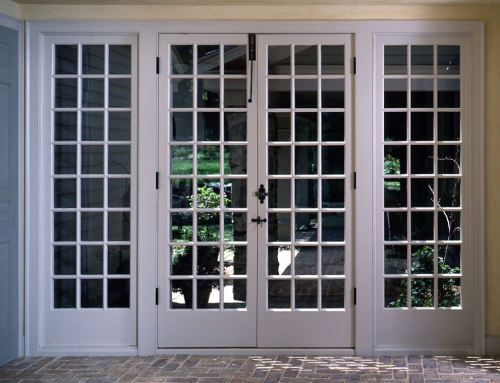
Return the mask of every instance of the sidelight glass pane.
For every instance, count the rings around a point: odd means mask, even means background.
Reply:
[[[430,145],[411,145],[411,174],[430,174],[434,173],[434,146]]]
[[[433,74],[434,72],[433,66],[434,60],[433,46],[422,46],[416,45],[411,47],[411,74]]]
[[[53,212],[54,226],[54,242],[71,241],[76,241],[76,213],[72,212]]]
[[[224,79],[224,108],[246,108],[247,104],[247,98],[246,79]]]
[[[237,46],[226,45],[224,51],[224,74],[246,74],[247,58],[247,46],[243,45]]]
[[[318,248],[315,246],[297,246],[295,248],[294,267],[295,275],[318,275]]]
[[[411,79],[411,108],[432,108],[434,105],[433,99],[434,101],[434,81],[431,79]]]
[[[384,215],[384,240],[389,241],[395,241],[406,240],[407,236],[407,212],[386,212]]]
[[[126,78],[122,79],[118,78],[112,78],[114,79],[109,79],[108,104],[110,108],[131,108],[131,79]]]
[[[131,74],[131,45],[109,45],[109,74]]]
[[[344,146],[321,146],[322,156],[322,165],[321,174],[325,175],[332,174],[344,174],[345,170],[345,156],[344,154],[345,150]],[[314,174],[313,172],[308,174]]]
[[[81,279],[81,308],[103,308],[103,279]]]
[[[268,240],[271,242],[287,242],[291,241],[291,213],[269,213],[267,225],[268,229]]]
[[[184,74],[184,75],[193,73],[193,45],[172,45],[170,58],[171,62],[171,74]]]
[[[130,212],[108,212],[108,241],[130,241]]]
[[[344,75],[344,45],[334,46],[323,45],[321,48],[321,74],[333,74]]]
[[[385,45],[384,48],[384,75],[403,75],[407,74],[407,45]]]
[[[193,108],[193,79],[171,79],[171,95],[170,93],[171,107],[174,108]]]
[[[55,279],[54,282],[54,309],[67,309],[76,308],[76,279]]]
[[[216,79],[198,79],[197,82],[198,89],[197,90],[197,104],[198,108],[220,108],[220,82],[218,78]]]
[[[336,213],[322,213],[321,224],[322,241],[344,241],[345,235],[345,218],[343,212]]]
[[[82,104],[82,108],[104,108],[104,79],[100,78],[82,78],[82,98],[81,102]]]
[[[291,87],[289,79],[268,79],[268,108],[291,108]]]
[[[81,117],[81,137],[82,141],[104,141],[104,112],[82,112]]]
[[[131,170],[131,150],[130,145],[108,145],[108,174],[130,174]]]
[[[456,74],[460,74],[460,46],[437,46],[438,74],[446,74],[451,75]]]
[[[77,141],[77,112],[54,112],[54,141]]]
[[[460,153],[461,147],[457,145],[438,145],[438,174],[461,174],[461,157]]]
[[[104,145],[81,145],[81,174],[104,174]]]
[[[55,74],[78,74],[78,45],[55,45]]]
[[[455,241],[459,241],[461,238],[461,212],[440,211],[438,214],[438,240]]]
[[[406,79],[389,79],[385,78],[384,81],[384,108],[407,108],[407,89],[408,85]]]
[[[461,207],[461,178],[438,178],[438,199],[440,207]]]
[[[76,246],[53,246],[54,258],[54,275],[76,275],[76,269],[77,263],[76,256]]]
[[[411,278],[411,307],[434,307],[434,279],[430,278]]]
[[[384,141],[407,141],[407,112],[394,112],[390,113],[385,111],[384,116]]]
[[[393,307],[408,307],[407,292],[407,279],[386,278],[384,281],[384,307],[388,308]]]
[[[104,74],[104,45],[82,45],[82,74]]]
[[[438,119],[437,123],[438,127],[438,140],[443,141],[460,141],[461,137],[461,119],[460,112],[438,112]]]
[[[295,74],[309,74],[316,75],[318,71],[318,65],[317,61],[318,51],[318,47],[314,45],[315,46],[303,46],[297,45],[294,47],[295,55]]]
[[[55,78],[54,101],[54,108],[77,108],[78,84],[78,80],[75,78]]]
[[[306,280],[300,279],[295,281],[295,309],[308,308],[318,308],[318,280]]]
[[[411,274],[434,274],[434,248],[430,246],[417,246],[413,245],[411,248]]]
[[[224,141],[247,141],[247,117],[246,112],[225,112],[224,115]]]
[[[394,245],[384,246],[384,274],[407,274],[407,245],[401,246]]]
[[[108,112],[108,129],[109,127],[108,136],[109,141],[131,141],[131,112]]]
[[[461,278],[439,278],[438,281],[438,307],[461,307]]]
[[[392,207],[399,208],[407,206],[407,179],[403,178],[385,178],[384,181],[384,207]]]
[[[291,113],[268,113],[268,141],[277,141],[286,142],[291,141]]]
[[[345,118],[343,112],[323,112],[321,115],[321,142],[336,141],[344,141],[345,131]]]
[[[92,274],[103,274],[103,265],[104,259],[103,246],[81,246],[81,274],[87,275]]]
[[[268,46],[268,75],[287,75],[291,74],[290,68],[291,66],[291,53],[289,44],[284,46]]]
[[[291,280],[268,280],[268,309],[274,309],[291,308]]]
[[[345,179],[323,179],[321,182],[322,198],[322,202],[321,207],[326,208],[343,208],[345,205]]]
[[[108,207],[130,207],[130,188],[131,182],[130,178],[108,178]]]
[[[76,208],[76,179],[54,179],[54,208]]]
[[[300,208],[317,208],[317,195],[318,181],[315,179],[295,179],[295,207]]]
[[[321,305],[323,309],[339,309],[344,308],[345,304],[344,302],[345,288],[345,281],[342,279],[335,279],[331,280],[323,279],[321,281]]]
[[[411,178],[411,207],[434,207],[435,198],[435,194],[434,179],[430,178]]]
[[[220,74],[220,45],[199,45],[197,48],[197,74]]]
[[[345,275],[345,246],[321,246],[321,275]]]
[[[322,79],[321,82],[322,91],[321,94],[321,108],[344,108],[345,87],[343,79]]]
[[[103,212],[81,212],[81,241],[103,241],[103,231],[104,227],[103,220]]]
[[[411,141],[434,141],[434,123],[433,125],[434,114],[431,112],[411,112]]]
[[[411,240],[425,240],[429,241],[434,240],[434,212],[417,212],[413,211],[411,214]]]
[[[107,255],[108,259],[108,274],[124,275],[130,274],[130,246],[126,245],[108,245],[108,251]]]
[[[108,304],[108,308],[130,308],[130,279],[107,279],[107,287],[108,295],[107,293]]]
[[[95,207],[100,208],[104,207],[104,178],[81,178],[81,208],[88,208]]]

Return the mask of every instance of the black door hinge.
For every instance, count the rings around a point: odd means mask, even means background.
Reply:
[[[355,76],[356,72],[356,57],[353,57],[353,73]]]
[[[157,306],[159,302],[159,290],[160,289],[156,288],[155,295],[155,300]]]
[[[353,186],[354,190],[356,190],[357,184],[357,174],[358,173],[354,172],[353,179]]]
[[[355,306],[357,302],[356,293],[356,288],[354,288],[354,304]]]
[[[251,61],[255,61],[256,59],[256,35],[254,34],[250,34],[248,35],[249,51],[249,60]]]
[[[156,74],[159,74],[160,58],[158,56],[156,59]]]
[[[158,191],[159,187],[159,172],[156,172],[156,182],[155,180],[156,184],[156,188]]]

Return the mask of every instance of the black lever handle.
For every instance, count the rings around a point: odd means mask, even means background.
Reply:
[[[257,219],[252,218],[251,221],[261,225],[262,228],[262,223],[266,223],[267,221],[267,219],[266,218],[262,219],[258,215]]]

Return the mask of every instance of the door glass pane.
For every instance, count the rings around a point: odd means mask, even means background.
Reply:
[[[198,89],[197,90],[198,97],[197,98],[197,106],[200,108],[220,108],[220,84],[219,79],[198,79],[197,82]]]
[[[430,178],[411,178],[411,207],[434,207],[435,194],[434,179]]]
[[[300,242],[306,242],[317,241],[318,213],[300,213],[296,212],[295,215],[295,241]]]
[[[268,182],[269,194],[267,198],[269,208],[291,208],[291,192],[290,194],[291,186],[291,179],[280,179],[278,180],[274,179],[270,179]]]
[[[247,47],[243,45],[226,45],[224,48],[224,74],[246,74],[247,58]]]
[[[270,309],[291,308],[291,280],[268,280],[268,308]]]
[[[108,241],[130,241],[130,212],[108,212]]]
[[[318,275],[318,248],[315,246],[295,246],[295,252],[294,265],[295,275]]]
[[[448,45],[441,45],[437,47],[438,74],[447,74],[451,75],[460,74],[460,46]]]
[[[58,78],[54,80],[55,84],[54,97],[54,108],[77,108],[78,85],[78,80],[73,78]]]
[[[345,246],[321,246],[321,275],[345,275]]]
[[[268,146],[268,175],[289,175],[291,172],[291,150],[290,146]]]
[[[129,45],[109,45],[109,74],[131,74],[131,63],[132,59],[131,46]]]
[[[287,45],[283,46],[268,46],[268,75],[287,75],[291,74],[290,70],[291,62],[291,57],[290,46]]]
[[[434,73],[433,67],[434,59],[433,61],[434,50],[434,46],[423,46],[415,45],[411,47],[411,74],[430,74]]]
[[[404,145],[385,145],[384,148],[384,174],[407,174],[407,147]]]
[[[384,274],[407,274],[407,245],[401,246],[394,245],[384,246]]]
[[[411,212],[411,227],[412,232],[411,240],[434,240],[434,212]]]
[[[82,45],[82,74],[104,74],[104,45]]]
[[[327,175],[344,174],[345,169],[344,146],[321,146],[322,154],[322,174]]]
[[[304,46],[298,45],[294,47],[295,53],[295,74],[311,74],[315,75],[318,71],[317,62],[317,53],[318,47],[314,45],[312,46]]]
[[[459,108],[461,103],[460,100],[460,79],[438,79],[438,108]]]
[[[198,58],[197,65],[197,74],[220,74],[220,45],[199,45],[197,48],[197,54]]]
[[[54,246],[54,275],[76,275],[77,257],[76,246]]]
[[[185,75],[193,73],[193,45],[172,45],[171,48],[170,58],[171,62],[171,67],[170,69],[172,74],[185,74]]]
[[[430,278],[411,278],[411,307],[434,307],[434,279]]]
[[[438,213],[438,240],[455,241],[459,241],[461,238],[461,212],[443,211]]]
[[[407,179],[403,178],[384,178],[384,207],[407,207]]]
[[[407,141],[407,113],[403,112],[394,112],[390,113],[386,112],[384,115],[384,141]]]
[[[82,123],[82,141],[104,141],[104,112],[81,112]]]
[[[82,78],[82,108],[104,108],[104,79],[86,78]]]
[[[407,108],[407,91],[408,85],[406,79],[391,79],[386,78],[384,81],[384,108]]]
[[[130,207],[130,178],[108,178],[108,207]]]
[[[224,107],[229,108],[245,108],[247,104],[247,100],[246,79],[225,79],[224,84]]]
[[[130,246],[124,245],[115,246],[111,244],[108,248],[108,254],[107,252],[108,260],[108,274],[125,275],[130,273]]]
[[[290,113],[268,113],[268,141],[291,141],[291,117]]]
[[[431,112],[411,112],[411,141],[434,141],[434,123],[433,125],[434,114]]]
[[[438,174],[461,174],[461,166],[460,151],[461,147],[457,145],[438,145]]]
[[[228,112],[224,114],[224,141],[247,141],[247,116],[245,112]]]
[[[291,218],[290,213],[268,213],[268,220],[267,224],[268,228],[268,240],[274,242],[289,242],[291,239]]]
[[[461,207],[461,195],[460,190],[461,178],[438,178],[438,198],[440,207]]]
[[[76,279],[55,279],[54,282],[54,309],[72,309],[76,308]]]
[[[295,146],[295,174],[317,174],[317,146]],[[324,152],[323,160],[329,154],[328,150],[332,147],[328,147]],[[343,147],[340,148],[343,149]]]
[[[81,174],[103,174],[104,170],[104,145],[85,145],[81,147]]]
[[[292,255],[291,246],[284,246],[280,247],[274,246],[268,246],[267,263],[267,275],[291,275],[291,269]]]
[[[103,279],[81,279],[81,308],[103,308]]]
[[[403,75],[407,74],[407,45],[386,45],[384,48],[384,75]]]
[[[193,114],[190,112],[172,112],[171,115],[171,141],[193,141]]]
[[[291,89],[290,80],[286,79],[268,79],[268,108],[291,108]]]
[[[78,68],[78,45],[55,45],[55,74],[77,74]]]
[[[323,179],[321,181],[321,185],[322,195],[321,193],[322,207],[325,208],[343,208],[345,205],[345,179]]]
[[[434,106],[433,102],[434,98],[434,94],[433,89],[434,88],[432,79],[411,79],[411,108],[431,108]]]
[[[337,309],[344,308],[345,282],[343,279],[321,279],[321,305],[323,309]]]
[[[103,274],[103,246],[81,246],[81,274]]]
[[[107,284],[107,292],[108,308],[130,308],[130,279],[112,279],[108,279]]]
[[[318,298],[317,294],[318,288],[318,280],[301,280],[295,280],[295,308],[299,309],[304,308],[318,308]]]
[[[438,140],[443,141],[460,141],[461,137],[460,130],[460,124],[461,124],[459,112],[438,112],[438,123],[437,121],[438,129]]]
[[[321,82],[322,91],[321,94],[321,108],[344,108],[344,79],[322,79]],[[307,107],[315,107],[316,105],[312,106]]]
[[[241,175],[247,173],[247,145],[225,145],[224,148],[224,174]]]
[[[104,230],[103,221],[103,212],[81,212],[81,241],[103,241],[103,228]]]
[[[394,241],[405,240],[407,237],[407,212],[386,212],[384,215],[384,239],[387,241]]]
[[[171,146],[171,166],[170,173],[176,175],[184,175],[193,174],[193,157],[192,159],[193,151],[193,145],[180,145],[178,146]]]
[[[322,218],[321,222],[322,228],[322,241],[344,241],[345,235],[344,236],[345,227],[344,212],[340,212],[338,213],[322,213]]]
[[[109,133],[108,131],[110,141],[131,141],[131,112],[108,112],[108,125]]]
[[[295,113],[295,141],[318,141],[317,117],[317,113]]]
[[[322,112],[321,115],[321,139],[323,142],[332,141],[345,141],[345,120],[343,112]]]
[[[220,141],[220,112],[197,112],[197,141]]]
[[[54,114],[54,141],[76,141],[77,137],[77,112],[58,112]]]
[[[170,87],[171,91],[171,95],[170,99],[172,108],[189,108],[193,107],[193,79],[171,79],[171,85]]]
[[[434,274],[434,251],[433,247],[427,246],[411,246],[411,274]]]
[[[322,45],[321,48],[321,72],[323,75],[328,74],[336,74],[340,75],[344,74],[344,46],[340,45],[336,46]]]
[[[61,241],[76,241],[76,213],[70,212],[53,212],[54,226],[54,241],[58,242]]]
[[[411,150],[411,174],[432,174],[434,171],[434,163],[433,159],[434,155],[434,147],[431,145],[412,145]]]
[[[76,179],[54,179],[54,208],[76,208],[76,192],[77,190]]]
[[[96,207],[103,207],[104,199],[104,178],[81,178],[81,207],[85,208]]]

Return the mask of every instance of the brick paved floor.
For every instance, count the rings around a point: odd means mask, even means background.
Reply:
[[[0,368],[0,382],[16,382],[31,383],[64,382],[71,383],[144,382],[241,383],[246,382],[279,383],[311,383],[316,382],[353,383],[360,381],[378,383],[500,383],[500,358],[458,357],[430,357],[416,356],[378,357],[288,356],[223,356],[189,355],[158,355],[147,357],[40,357],[20,358]]]

